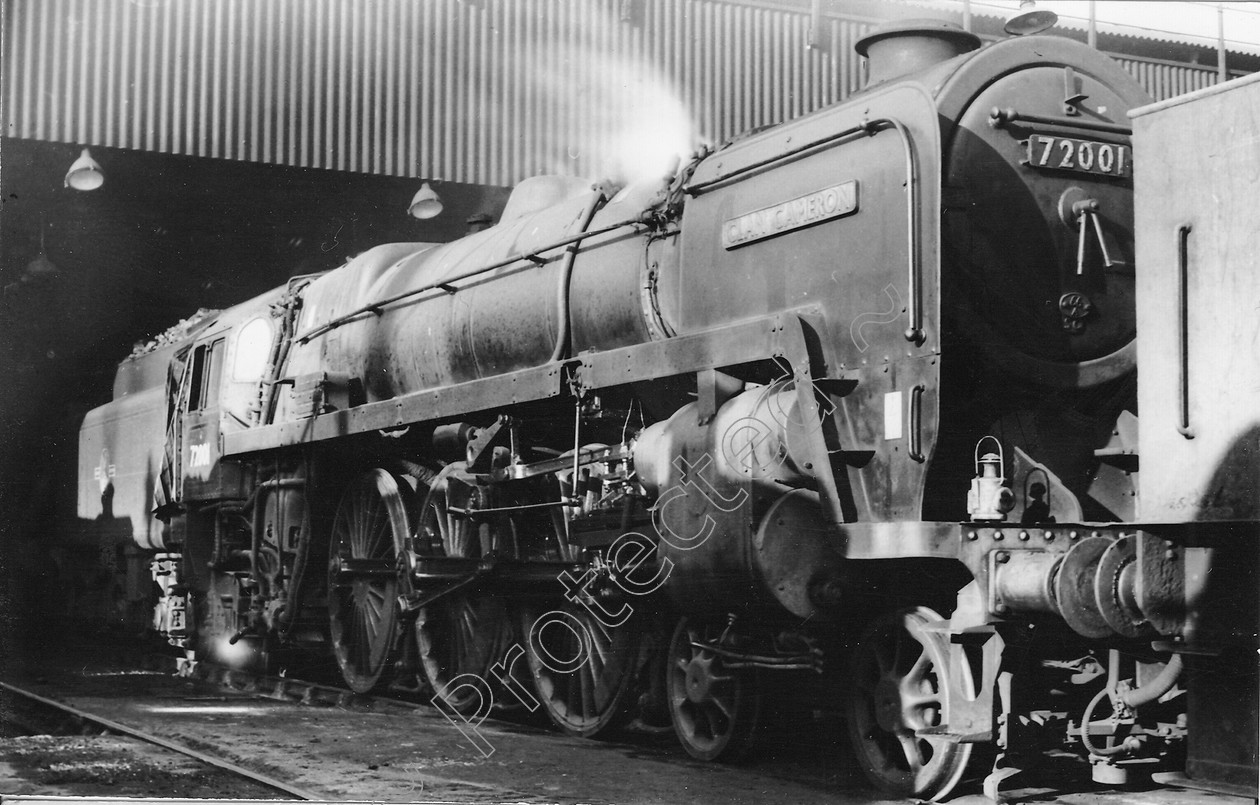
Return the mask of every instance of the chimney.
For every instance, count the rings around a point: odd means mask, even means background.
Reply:
[[[885,23],[873,29],[855,44],[856,52],[867,59],[867,86],[871,86],[910,74],[976,49],[982,44],[980,38],[951,22],[933,19],[908,19]]]

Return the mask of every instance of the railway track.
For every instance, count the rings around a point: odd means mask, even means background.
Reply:
[[[104,667],[84,666],[86,653],[64,662],[37,661],[28,677],[0,683],[0,698],[43,710],[52,730],[71,735],[85,728],[126,737],[255,786],[236,798],[450,802],[616,802],[652,804],[676,801],[683,793],[701,805],[747,799],[747,791],[764,791],[808,805],[865,805],[890,802],[866,788],[837,741],[838,730],[824,722],[800,723],[798,733],[765,748],[751,765],[717,767],[692,761],[662,735],[632,734],[623,742],[583,741],[537,729],[516,718],[487,720],[481,729],[497,751],[485,758],[464,743],[459,731],[419,697],[363,696],[329,684],[245,672],[168,656],[113,660]],[[1245,805],[1246,801],[1178,791],[1105,792],[1069,781],[1070,774],[1053,785],[1012,791],[1017,802],[1053,798],[1073,805]],[[175,781],[156,795],[187,798],[185,783]],[[61,793],[96,795],[122,793],[117,786]],[[210,784],[198,796],[220,797],[223,788]],[[0,756],[0,791],[6,791]]]
[[[492,767],[491,779],[469,779],[458,771],[475,765],[470,749],[460,746],[460,732],[434,710],[420,703],[382,696],[367,696],[318,682],[258,674],[174,657],[111,647],[101,652],[77,651],[68,656],[29,651],[25,668],[0,682],[0,793],[13,794],[15,784],[45,782],[48,763],[28,771],[21,780],[6,776],[6,751],[14,755],[13,733],[26,733],[42,742],[39,749],[70,738],[78,751],[93,755],[91,764],[100,769],[125,763],[96,757],[104,751],[127,754],[129,747],[83,747],[84,739],[107,733],[186,758],[224,775],[247,781],[256,787],[235,799],[366,800],[528,802],[540,799],[519,789],[511,775]],[[91,795],[114,792],[114,780],[105,780],[101,789],[24,790],[20,793]],[[183,781],[159,790],[158,796],[188,797]],[[213,784],[195,796],[219,797]],[[522,734],[541,732],[521,725],[507,725]],[[66,766],[59,756],[50,762],[56,772]],[[42,754],[66,754],[65,746],[56,746]],[[128,790],[127,796],[152,796]],[[2,729],[7,719],[17,728]]]
[[[365,709],[391,707],[414,711],[423,708],[420,698],[410,699],[356,693],[344,687],[292,677],[271,675],[231,668],[205,661],[197,661],[163,655],[151,655],[145,659],[145,666],[172,673],[181,677],[200,680],[236,691],[279,701],[286,701],[307,705]]]
[[[396,696],[361,694],[334,685],[281,676],[273,676],[230,668],[203,661],[191,661],[162,656],[152,660],[165,665],[174,673],[219,685],[232,690],[265,698],[294,702],[310,706],[330,706],[368,710],[396,709],[407,712],[432,712],[422,695],[409,696],[403,692]],[[1207,802],[1219,797],[1222,805],[1231,805],[1231,797],[1220,792],[1213,793],[1200,789],[1181,775],[1167,774],[1162,776],[1167,784],[1187,787],[1118,794],[1125,804],[1136,802],[1142,805],[1168,805],[1185,802]],[[1109,805],[1114,794],[1080,792],[1059,800],[1077,805]],[[642,726],[637,720],[628,729],[631,741],[661,734],[659,730]],[[1232,805],[1245,805],[1256,801],[1243,795],[1243,799],[1233,800]],[[1020,794],[1038,796],[1025,789]],[[509,714],[508,723],[513,720]]]
[[[5,682],[0,682],[0,688],[9,700],[5,708],[5,719],[20,729],[38,729],[37,724],[58,723],[56,730],[64,733],[69,727],[78,731],[94,727],[109,734],[125,736],[195,760],[200,763],[231,775],[248,780],[273,792],[278,792],[300,800],[326,800],[326,795],[301,788],[189,746],[55,700]]]

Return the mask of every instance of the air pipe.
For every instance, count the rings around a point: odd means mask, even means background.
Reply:
[[[559,331],[554,349],[548,361],[555,362],[563,359],[568,349],[570,337],[570,283],[576,259],[581,243],[581,238],[573,241],[567,246],[557,291],[557,306],[559,322]],[[584,212],[581,227],[582,232],[586,231],[605,200],[603,192],[596,192]]]

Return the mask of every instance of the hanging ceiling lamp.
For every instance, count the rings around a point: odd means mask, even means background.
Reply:
[[[64,186],[82,191],[89,191],[100,187],[104,181],[104,175],[99,164],[91,156],[88,148],[84,148],[80,156],[70,167],[65,177]]]
[[[443,203],[428,182],[424,182],[413,198],[408,208],[409,214],[418,219],[430,219],[440,214],[443,209]]]
[[[1018,36],[1036,34],[1053,27],[1059,21],[1056,13],[1046,10],[1036,10],[1036,0],[1021,0],[1020,9],[1021,13],[1008,21],[1004,26],[1006,33]]]
[[[59,269],[46,254],[44,240],[45,228],[44,219],[41,215],[40,226],[40,250],[37,256],[27,264],[21,278],[23,282],[31,282],[40,281],[54,277],[59,273]]]

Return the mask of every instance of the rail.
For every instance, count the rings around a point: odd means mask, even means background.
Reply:
[[[84,721],[90,722],[111,731],[137,739],[195,759],[208,765],[224,770],[303,800],[327,800],[328,796],[310,792],[273,778],[169,740],[45,697],[19,687],[0,681],[1,688],[13,694],[69,714]]]

